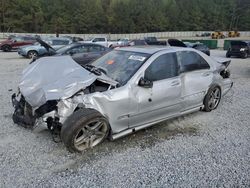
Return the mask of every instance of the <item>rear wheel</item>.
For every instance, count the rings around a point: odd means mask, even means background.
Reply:
[[[12,47],[9,45],[4,45],[3,47],[2,45],[2,49],[4,52],[8,52],[11,51]]]
[[[38,56],[38,52],[33,50],[31,52],[30,50],[27,54],[27,57],[31,59],[33,58],[37,58]]]
[[[61,130],[61,138],[63,142],[68,149],[69,151],[74,152],[74,151],[81,152],[89,148],[91,148],[99,144],[108,136],[110,128],[109,124],[106,118],[101,115],[100,113],[95,110],[91,109],[80,109],[72,114],[65,122]]]
[[[221,90],[218,86],[215,86],[211,87],[208,91],[206,97],[205,95],[204,104],[204,111],[209,112],[217,108],[220,102],[221,98]]]
[[[244,59],[248,57],[248,56],[247,52],[244,52],[241,57]]]

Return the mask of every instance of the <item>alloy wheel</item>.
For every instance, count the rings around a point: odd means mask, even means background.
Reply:
[[[91,148],[95,146],[101,142],[105,137],[107,133],[108,129],[108,124],[100,119],[101,120],[98,120],[92,121],[82,127],[77,133],[74,139],[74,145],[78,150],[82,151],[88,148]]]
[[[220,101],[221,96],[221,92],[219,88],[217,87],[215,88],[214,88],[209,97],[208,106],[210,110],[214,110],[218,105]]]

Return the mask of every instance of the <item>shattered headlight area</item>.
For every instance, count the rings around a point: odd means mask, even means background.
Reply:
[[[26,128],[31,127],[33,127],[35,123],[36,118],[34,117],[32,112],[32,108],[25,100],[23,96],[19,93],[18,94],[14,93],[11,98],[14,109],[15,109],[12,117],[14,122],[15,123],[20,125]]]
[[[65,120],[73,113],[76,108],[84,107],[83,105],[79,105],[79,100],[82,101],[83,92],[79,92],[75,97],[61,100],[52,100],[48,101],[37,109],[32,108],[32,106],[26,101],[24,96],[19,92],[13,94],[11,98],[13,107],[15,108],[12,118],[15,124],[17,124],[25,128],[29,128],[33,129],[41,123],[43,122],[47,124],[47,127],[52,134],[52,137],[55,142],[60,142],[60,134],[61,128]]]
[[[53,136],[53,140],[55,141],[59,139],[55,137],[59,137],[62,124],[59,121],[59,116],[57,112],[58,110],[58,103],[56,100],[48,101],[43,105],[36,109],[33,109],[25,99],[23,95],[22,96],[20,92],[18,94],[14,93],[11,98],[13,107],[15,108],[12,118],[14,123],[19,125],[25,128],[33,128],[42,121],[46,123],[48,128],[52,134]]]

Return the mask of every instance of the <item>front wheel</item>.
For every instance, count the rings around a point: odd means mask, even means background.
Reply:
[[[31,59],[39,57],[38,56],[38,52],[33,50],[31,52],[30,50],[27,54],[27,57]]]
[[[95,110],[91,109],[81,109],[77,111],[76,111],[67,119],[62,127],[61,132],[61,138],[63,142],[70,152],[81,152],[89,148],[93,148],[95,146],[99,144],[108,136],[110,129],[109,123],[108,123],[107,119],[100,114],[100,113]]]
[[[206,97],[205,95],[204,104],[204,111],[209,112],[217,108],[220,102],[221,98],[221,89],[217,86],[213,86],[215,87],[211,87],[208,91]]]
[[[12,48],[10,45],[4,45],[2,48],[3,51],[6,52],[10,52]]]

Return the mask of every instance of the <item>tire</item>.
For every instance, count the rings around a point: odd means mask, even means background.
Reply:
[[[38,56],[38,52],[33,50],[32,50],[27,53],[27,57],[31,59],[33,58],[37,58]]]
[[[228,58],[232,57],[231,56],[231,55],[228,51],[226,54],[227,59]]]
[[[89,148],[91,148],[99,144],[109,135],[110,127],[108,122],[106,118],[101,115],[98,111],[91,109],[80,109],[76,111],[70,116],[68,118],[63,125],[61,131],[61,138],[64,144],[70,152],[81,152]]]
[[[207,112],[209,112],[216,109],[218,106],[220,102],[221,98],[221,90],[219,86],[212,86],[208,91],[204,99],[204,108],[203,110]]]
[[[5,52],[10,52],[12,48],[10,45],[4,45],[3,47],[2,45],[2,50]]]
[[[246,59],[248,56],[247,52],[244,52],[241,57],[241,58]]]

